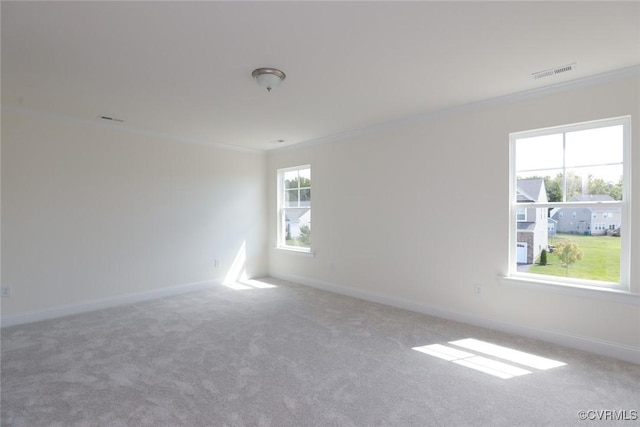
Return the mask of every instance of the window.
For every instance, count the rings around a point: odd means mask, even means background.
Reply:
[[[560,283],[624,289],[629,291],[629,271],[630,249],[629,236],[625,231],[629,216],[630,117],[624,117],[510,134],[510,201],[510,276]],[[522,224],[523,203],[529,209],[540,209],[544,211],[543,219],[536,216],[538,224]],[[525,263],[518,249],[518,242],[531,242],[528,246],[529,253]],[[596,212],[605,212],[602,216],[614,223],[590,222],[596,218]],[[547,249],[547,264],[540,264],[540,248]],[[547,224],[550,220],[554,223],[553,233]],[[564,210],[572,214],[564,216]]]
[[[517,215],[517,221],[521,221],[525,222],[527,219],[527,213],[525,208],[517,208],[516,217]]]
[[[278,237],[277,247],[302,252],[310,252],[311,248],[311,169],[310,165],[296,167],[278,170]]]

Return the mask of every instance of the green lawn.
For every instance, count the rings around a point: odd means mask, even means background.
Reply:
[[[549,245],[556,245],[563,240],[570,240],[576,243],[583,252],[583,259],[569,266],[568,271],[568,277],[614,282],[620,282],[620,238],[609,236],[592,236],[559,234],[554,238],[549,238]],[[529,273],[557,276],[567,276],[567,269],[563,267],[558,257],[553,253],[549,253],[546,266],[538,265],[539,259],[528,269]]]
[[[286,241],[286,245],[289,246],[297,246],[301,247],[310,248],[310,246],[309,239],[297,238],[295,239],[287,239]]]

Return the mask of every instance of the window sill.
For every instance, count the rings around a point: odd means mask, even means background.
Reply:
[[[626,304],[636,305],[640,305],[640,294],[634,293],[624,290],[612,288],[598,287],[566,283],[541,280],[525,277],[516,276],[498,277],[498,283],[504,285],[547,292],[588,298]]]
[[[313,252],[309,249],[300,249],[293,247],[286,247],[278,246],[274,248],[275,250],[280,251],[299,256],[311,257],[315,257],[315,253]]]

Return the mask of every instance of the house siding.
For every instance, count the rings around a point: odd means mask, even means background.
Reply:
[[[563,208],[554,214],[553,219],[557,221],[557,233],[575,234],[602,235],[607,234],[607,230],[613,228],[619,228],[621,224],[621,216],[619,212],[603,209],[577,208]]]

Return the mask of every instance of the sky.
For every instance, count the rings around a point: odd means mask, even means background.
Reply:
[[[602,178],[606,181],[617,182],[622,174],[623,148],[623,125],[613,126],[569,132],[565,132],[564,162],[568,172],[574,171],[577,175],[591,174],[596,178]],[[516,170],[518,175],[525,176],[549,176],[553,177],[562,172],[563,162],[563,133],[525,138],[516,139]]]

